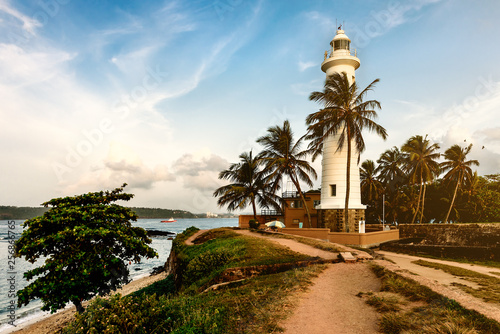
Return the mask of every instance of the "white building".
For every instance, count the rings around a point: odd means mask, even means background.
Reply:
[[[319,211],[319,216],[320,226],[328,227],[333,231],[343,231],[356,232],[358,228],[358,222],[364,219],[364,211],[367,206],[361,205],[360,178],[358,161],[359,155],[353,142],[352,146],[350,169],[349,221],[347,228],[344,224],[344,213],[346,192],[347,146],[345,142],[342,149],[337,151],[340,134],[328,137],[323,146],[322,161],[321,204],[316,207]],[[351,83],[355,80],[355,71],[360,65],[360,60],[356,57],[356,53],[351,56],[350,43],[350,39],[345,35],[344,31],[339,29],[330,44],[331,48],[329,52],[325,51],[325,58],[321,66],[322,71],[325,72],[327,77],[336,72],[340,73],[345,72]]]

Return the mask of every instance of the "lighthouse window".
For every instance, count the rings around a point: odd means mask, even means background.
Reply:
[[[334,42],[334,50],[345,49],[345,50],[349,50],[349,46],[350,42],[347,40],[337,40],[335,41]]]
[[[330,192],[332,197],[335,196],[336,196],[336,185],[334,184],[332,185],[330,185]]]

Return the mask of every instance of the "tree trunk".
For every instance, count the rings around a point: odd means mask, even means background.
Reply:
[[[307,214],[308,220],[308,224],[310,228],[312,228],[312,224],[309,210],[308,206],[307,206],[305,198],[301,190],[300,185],[296,179],[291,175],[290,176],[290,177],[295,186],[299,193],[303,204]]]
[[[453,197],[448,211],[444,222],[447,223],[448,221],[449,216],[451,212],[452,208],[453,207],[456,196],[459,186],[460,179],[457,180],[457,185],[456,185]]]
[[[422,207],[421,212],[420,223],[423,223],[424,214],[424,210],[425,200],[426,187],[425,182],[423,186],[422,203]]]
[[[416,218],[416,216],[420,207],[420,201],[422,189],[422,175],[420,175],[420,187],[418,196],[417,207],[413,216],[411,224],[414,224],[414,222]]]
[[[349,207],[350,185],[350,175],[351,153],[351,140],[350,136],[349,129],[347,129],[347,165],[346,184],[346,188],[345,207],[344,212],[345,228],[345,232],[349,233],[349,211],[348,207]]]
[[[252,201],[252,206],[254,215],[254,219],[257,220],[256,210],[255,199],[253,196]]]
[[[72,301],[75,306],[78,313],[81,314],[85,311],[85,309],[82,305],[80,300],[72,300]]]

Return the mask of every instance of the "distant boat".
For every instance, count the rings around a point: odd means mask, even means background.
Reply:
[[[163,220],[160,222],[165,223],[170,223],[178,221],[172,218],[171,218],[167,220]]]

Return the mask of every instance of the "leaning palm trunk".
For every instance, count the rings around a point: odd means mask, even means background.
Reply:
[[[425,182],[423,186],[422,203],[421,214],[420,219],[420,223],[423,223],[424,213],[425,197],[426,189],[426,185]]]
[[[258,221],[257,220],[256,207],[255,201],[255,198],[252,198],[252,205],[254,216],[254,220]]]
[[[291,177],[291,179],[294,184],[300,195],[301,200],[306,211],[306,212],[308,219],[308,224],[310,228],[312,228],[312,224],[309,210],[308,206],[307,206],[305,198],[302,192],[299,184],[298,181]]]
[[[422,176],[421,174],[420,181],[419,193],[418,196],[417,207],[413,216],[411,224],[414,224],[416,217],[420,207],[420,200],[422,192]]]
[[[444,222],[447,223],[448,221],[449,216],[451,212],[452,208],[453,207],[457,192],[459,187],[460,181],[460,179],[458,179],[457,182],[454,192],[454,194],[448,211],[445,219]]]

